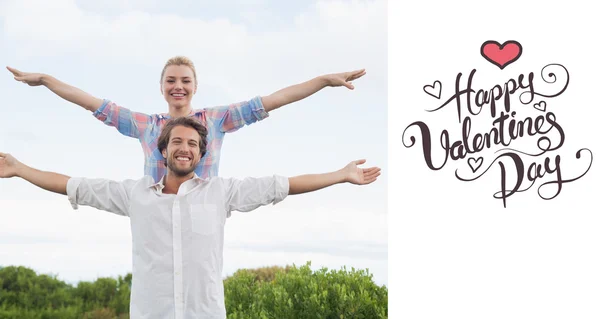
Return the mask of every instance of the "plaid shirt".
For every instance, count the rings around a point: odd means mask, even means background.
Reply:
[[[217,176],[220,156],[220,150],[225,133],[234,132],[242,127],[263,119],[269,116],[264,108],[260,97],[256,97],[251,100],[225,106],[195,110],[189,115],[199,120],[207,129],[207,150],[205,156],[200,161],[195,171],[198,176],[202,178]],[[102,106],[92,114],[107,125],[115,127],[121,134],[138,139],[142,146],[145,158],[144,174],[152,176],[157,183],[166,173],[165,161],[157,146],[159,135],[167,120],[171,118],[167,113],[149,115],[131,111],[108,100],[104,100]]]

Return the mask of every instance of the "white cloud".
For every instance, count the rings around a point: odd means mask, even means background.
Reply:
[[[39,0],[9,1],[5,10],[4,32],[6,37],[14,42],[14,50],[25,56],[57,56],[73,54],[89,61],[119,61],[141,63],[155,68],[163,64],[169,57],[180,54],[187,55],[197,62],[205,79],[220,86],[255,86],[247,78],[258,79],[262,83],[289,81],[323,72],[333,72],[356,68],[368,62],[370,73],[384,73],[386,68],[386,41],[386,1],[319,1],[312,11],[298,13],[294,23],[286,28],[261,32],[249,32],[245,25],[232,23],[229,19],[207,20],[177,16],[172,14],[152,14],[139,10],[123,11],[118,17],[102,16],[83,9],[72,0],[43,1]],[[308,62],[312,68],[305,67]],[[371,59],[375,55],[380,58]]]
[[[280,246],[289,243],[298,247],[315,247],[321,245],[336,245],[345,246],[344,242],[353,243],[359,242],[365,245],[381,247],[387,244],[387,218],[386,214],[380,214],[374,209],[370,211],[361,211],[350,209],[341,209],[329,206],[305,209],[285,201],[303,200],[301,195],[297,198],[290,198],[278,205],[264,207],[254,212],[246,213],[235,213],[227,220],[227,235],[231,243],[235,245],[254,245],[262,247],[276,243]],[[335,228],[335,232],[330,231]]]
[[[99,1],[79,0],[76,5],[83,7],[87,10],[98,12],[108,11],[107,10],[119,12],[123,12],[135,10],[139,11],[152,9],[160,4],[160,0],[107,0]]]

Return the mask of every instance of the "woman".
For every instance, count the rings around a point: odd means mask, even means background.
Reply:
[[[355,71],[320,76],[306,82],[284,88],[268,96],[255,98],[226,106],[193,110],[191,102],[197,88],[196,70],[192,61],[185,57],[177,56],[168,60],[161,73],[160,86],[164,98],[168,104],[168,113],[154,114],[150,115],[132,111],[109,100],[97,98],[77,88],[62,82],[49,75],[38,73],[26,73],[10,67],[6,68],[13,73],[15,80],[34,86],[43,85],[59,96],[92,112],[95,117],[110,126],[114,127],[124,135],[138,139],[142,145],[145,158],[144,173],[153,177],[157,183],[166,173],[166,163],[157,147],[157,139],[165,122],[171,118],[190,116],[197,118],[208,130],[206,155],[202,159],[195,171],[199,177],[206,178],[218,175],[220,151],[225,133],[233,132],[245,126],[268,117],[269,112],[283,106],[305,98],[328,86],[343,86],[353,90],[352,81],[361,77],[366,73],[364,69]]]

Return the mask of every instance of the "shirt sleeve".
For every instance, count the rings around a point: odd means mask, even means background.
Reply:
[[[78,205],[90,206],[102,210],[124,216],[129,216],[129,204],[131,196],[131,191],[136,182],[132,180],[128,180],[120,182],[102,179],[70,178],[67,184],[67,195],[73,209],[78,209]]]
[[[114,127],[123,135],[139,139],[143,135],[145,130],[153,122],[153,117],[144,113],[134,112],[126,108],[120,106],[108,100],[104,100],[103,104],[93,114],[96,118],[107,125]]]
[[[251,124],[268,117],[270,115],[265,111],[260,95],[250,100],[232,104],[231,105],[205,109],[207,120],[211,121],[214,125],[218,126],[220,131],[224,133],[230,133],[236,131],[246,125]]]
[[[276,204],[286,198],[289,193],[289,178],[275,175],[274,176],[258,178],[246,178],[241,180],[237,179],[230,179],[229,182],[226,205],[227,209],[227,217],[230,217],[232,211],[237,211],[246,212],[251,211],[261,206],[267,205],[271,203]]]

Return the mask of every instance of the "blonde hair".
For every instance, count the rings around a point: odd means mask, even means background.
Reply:
[[[197,85],[196,71],[194,65],[194,63],[188,58],[184,56],[177,56],[170,58],[166,63],[161,73],[160,83],[161,82],[162,83],[165,71],[168,66],[175,65],[179,66],[183,65],[188,67],[192,70],[194,78],[194,83]]]

